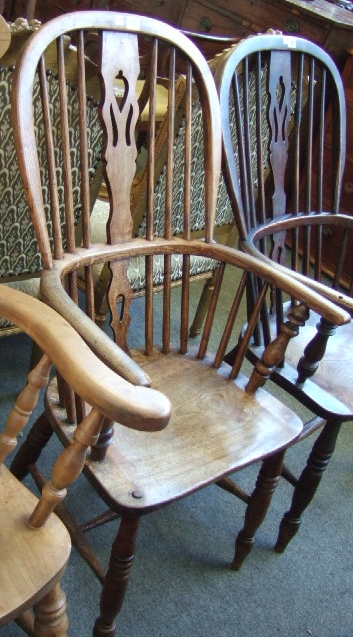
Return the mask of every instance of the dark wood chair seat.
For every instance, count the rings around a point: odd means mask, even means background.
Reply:
[[[291,383],[297,384],[296,392],[303,392],[303,401],[316,413],[327,419],[333,414],[345,421],[353,419],[353,397],[347,389],[353,379],[353,357],[352,346],[353,332],[350,324],[339,328],[333,338],[328,339],[324,357],[317,368],[313,377],[309,378],[299,387],[297,383],[298,375],[297,344],[290,342],[287,349],[285,364],[293,369]],[[298,336],[303,352],[307,344],[317,335],[317,328],[320,318],[315,312],[311,312],[305,326]],[[282,374],[280,367],[276,370],[276,374]],[[289,372],[284,372],[283,377],[289,377]]]

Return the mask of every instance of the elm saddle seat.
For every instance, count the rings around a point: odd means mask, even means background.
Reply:
[[[327,53],[315,44],[301,38],[278,35],[260,35],[249,38],[224,55],[215,73],[220,99],[223,135],[223,169],[238,231],[240,248],[302,282],[352,313],[352,262],[347,245],[353,222],[351,217],[338,213],[345,161],[346,113],[344,90],[340,73]],[[271,379],[309,409],[314,415],[304,426],[300,439],[320,429],[301,477],[297,478],[287,469],[286,475],[294,487],[292,503],[281,524],[276,550],[281,553],[298,530],[304,510],[313,498],[334,449],[341,423],[353,420],[353,403],[349,389],[353,371],[352,349],[353,337],[351,324],[337,330],[335,325],[311,312],[298,338],[290,342],[283,363],[272,372]],[[275,334],[292,306],[274,286],[267,312],[263,314],[256,336],[248,349],[247,356],[254,364],[261,356],[265,345]],[[252,280],[248,292],[249,311],[257,298],[256,281]],[[250,101],[256,108],[254,117],[249,101],[249,85],[256,87]],[[257,142],[254,147],[248,131],[255,129]],[[226,360],[231,361],[233,356],[229,351]],[[336,252],[329,244],[336,242]]]
[[[75,544],[103,584],[100,609],[92,634],[99,637],[116,634],[116,618],[122,605],[134,556],[140,517],[213,483],[244,497],[229,476],[252,463],[261,461],[261,470],[252,495],[245,498],[247,508],[243,531],[237,544],[232,568],[238,567],[253,544],[255,531],[262,521],[281,472],[283,451],[301,435],[302,423],[296,414],[262,388],[272,366],[282,359],[288,340],[296,335],[307,305],[337,325],[349,321],[349,314],[267,264],[212,240],[221,165],[221,128],[219,104],[212,73],[200,50],[183,34],[162,22],[141,16],[101,11],[80,11],[49,21],[28,41],[16,66],[13,87],[13,126],[24,187],[42,258],[41,298],[65,317],[104,363],[126,380],[126,410],[135,410],[134,428],[127,427],[123,410],[117,419],[107,414],[100,422],[99,437],[91,435],[91,452],[82,451],[84,473],[99,496],[120,521],[106,574],[92,554],[66,509],[63,513]],[[146,138],[148,176],[146,217],[144,235],[134,237],[130,203],[137,156],[135,136],[139,113],[136,84],[139,74],[139,47],[147,38],[152,47],[148,72],[150,113],[154,108],[160,55],[167,43],[170,49],[168,72],[168,133],[163,227],[155,234],[155,117],[150,116]],[[233,340],[249,274],[264,279],[262,297],[251,314],[244,344],[254,331],[269,284],[276,285],[298,300],[279,337],[269,346],[261,362],[247,378],[243,369],[244,349],[240,349],[233,366],[223,363],[224,354]],[[94,31],[99,45],[97,72],[101,81],[100,120],[104,137],[103,156],[104,177],[109,195],[110,211],[104,243],[90,243],[91,217],[89,208],[85,116],[85,34]],[[81,446],[80,423],[86,413],[86,405],[59,376],[50,381],[45,400],[45,411],[34,425],[11,466],[16,476],[22,477],[35,464],[54,430],[68,452]],[[65,64],[63,41],[67,35],[77,43],[77,78],[79,110],[82,117],[80,130],[81,178],[81,240],[75,245],[77,233],[72,207],[70,140],[67,131]],[[190,273],[192,258],[200,256],[218,263],[212,296],[200,338],[189,345],[189,319],[195,299]],[[63,166],[55,167],[44,52],[48,46],[57,51],[58,80],[60,91]],[[176,70],[182,62],[185,75],[184,175],[174,174],[175,106]],[[93,266],[108,262],[111,275],[106,297],[113,340],[95,324]],[[36,135],[31,107],[37,67],[46,123],[47,172],[43,171],[36,150]],[[203,169],[199,175],[193,175],[193,107],[195,90],[199,97],[203,135]],[[136,299],[127,274],[131,259],[139,257],[144,266],[145,296]],[[165,396],[164,420],[170,418],[164,431],[157,404],[150,399],[157,417],[146,421],[149,411],[137,391]],[[191,198],[197,195],[203,219],[204,240],[191,238]],[[51,242],[47,228],[42,193],[42,179],[51,184],[51,210],[56,231]],[[61,499],[62,479],[53,472],[48,503],[48,488],[44,489],[43,506],[53,508]],[[65,235],[60,232],[56,190],[58,174],[63,176],[65,199]],[[162,293],[155,293],[153,274],[154,259],[162,255],[164,260]],[[182,285],[172,289],[172,261],[175,256],[182,259]],[[181,200],[182,235],[172,235],[173,218]],[[78,271],[85,276],[85,299],[79,306]],[[118,77],[126,88],[119,101],[113,87]],[[221,281],[226,267],[232,284],[225,295]],[[199,186],[192,192],[195,177]]]
[[[103,415],[123,420],[127,426],[134,426],[137,402],[131,396],[137,392],[145,404],[139,419],[139,426],[149,426],[151,416],[155,427],[165,427],[169,417],[169,401],[152,390],[145,389],[145,397],[141,396],[140,387],[130,386],[130,406],[126,404],[127,383],[99,360],[70,325],[50,307],[19,291],[0,285],[0,313],[36,342],[43,353],[41,359],[28,375],[28,382],[17,398],[0,435],[0,627],[14,620],[30,637],[68,637],[68,623],[65,595],[59,585],[70,555],[71,543],[68,531],[52,510],[50,500],[51,488],[48,484],[42,502],[22,484],[15,477],[3,463],[7,456],[17,446],[17,438],[27,423],[38,400],[41,391],[48,383],[52,365],[79,395],[92,406],[76,431],[76,442],[56,458],[53,473],[61,482],[61,497],[65,496],[65,488],[75,480],[81,472],[85,453],[92,441],[92,436],[99,431]],[[149,395],[151,391],[153,395],[151,402]]]

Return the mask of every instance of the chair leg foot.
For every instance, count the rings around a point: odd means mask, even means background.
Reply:
[[[278,536],[277,541],[274,548],[275,552],[280,553],[284,552],[288,544],[297,533],[301,524],[301,518],[294,518],[290,516],[290,512],[287,512],[283,517],[281,522]]]
[[[236,545],[235,554],[233,560],[231,564],[231,570],[238,571],[241,569],[243,563],[253,548],[255,536],[250,537],[246,535],[242,530],[238,535],[236,541]]]
[[[93,633],[93,637],[113,637],[116,633],[116,622],[114,622],[111,626],[107,626],[103,624],[101,617],[99,617],[96,621],[94,627]]]

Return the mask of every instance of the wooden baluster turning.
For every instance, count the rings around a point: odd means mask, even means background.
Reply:
[[[44,486],[42,492],[42,496],[28,521],[30,527],[37,528],[43,525],[57,504],[63,500],[66,494],[66,488],[72,484],[82,472],[88,448],[96,443],[100,432],[103,420],[103,415],[93,408],[87,417],[76,428],[73,441],[60,455],[53,466],[51,478]]]
[[[40,390],[47,385],[49,378],[49,374],[51,367],[51,360],[44,354],[36,367],[28,374],[28,383],[17,398],[15,404],[10,413],[7,420],[4,431],[0,433],[0,465],[11,451],[12,452],[17,445],[17,437],[27,423],[38,401]]]

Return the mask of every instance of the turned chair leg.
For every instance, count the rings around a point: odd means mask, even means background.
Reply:
[[[96,621],[93,633],[93,637],[114,637],[116,630],[116,618],[122,606],[124,600],[130,572],[134,558],[136,539],[140,518],[136,516],[128,515],[122,517],[117,535],[112,547],[109,566],[103,586],[100,605],[100,616]]]
[[[69,624],[66,612],[66,597],[59,584],[59,582],[43,599],[34,606],[34,634],[44,637],[67,637]]]
[[[264,519],[270,504],[272,496],[276,488],[281,475],[284,455],[282,451],[264,460],[257,478],[255,488],[250,498],[249,503],[246,509],[244,525],[242,530],[238,534],[235,545],[235,553],[233,561],[231,565],[231,570],[239,570],[243,562],[252,549],[254,542],[256,532]]]
[[[320,434],[314,444],[306,465],[295,487],[290,509],[285,514],[280,524],[279,533],[275,547],[275,551],[279,553],[283,553],[290,540],[294,537],[298,530],[301,523],[301,518],[302,514],[313,498],[320,483],[323,474],[333,453],[340,428],[342,423],[335,421],[327,421]]]
[[[22,481],[26,476],[28,474],[30,465],[34,465],[53,434],[53,430],[44,412],[36,421],[29,432],[27,437],[22,444],[15,456],[10,467],[11,472],[15,475],[18,480]]]

